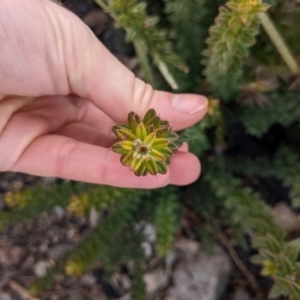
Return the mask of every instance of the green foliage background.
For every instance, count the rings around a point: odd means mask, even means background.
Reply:
[[[291,71],[260,24],[260,16],[267,11],[272,20],[276,19],[277,30],[284,39],[292,54],[299,54],[294,59],[299,61],[300,46],[299,33],[300,2],[284,0],[231,0],[226,2],[222,0],[162,0],[158,6],[153,1],[123,0],[95,0],[127,34],[127,41],[132,42],[144,72],[146,80],[156,87],[166,89],[177,88],[176,92],[199,92],[209,97],[209,111],[204,120],[181,133],[182,139],[188,141],[192,152],[199,156],[203,165],[203,176],[194,184],[185,188],[171,187],[153,191],[129,190],[75,183],[54,184],[47,190],[39,188],[6,195],[6,200],[11,209],[0,213],[0,228],[12,226],[19,222],[25,222],[58,204],[79,215],[87,213],[93,207],[100,211],[105,206],[109,213],[86,240],[48,272],[47,276],[35,282],[30,291],[35,295],[50,286],[54,272],[65,272],[71,276],[81,274],[92,267],[96,260],[104,261],[108,275],[120,261],[135,261],[131,274],[133,281],[132,291],[133,299],[145,299],[145,288],[142,278],[145,269],[146,261],[141,250],[142,233],[133,228],[141,221],[153,222],[157,229],[156,253],[160,256],[166,256],[172,248],[175,233],[178,228],[183,209],[187,205],[195,211],[202,225],[196,229],[197,236],[206,244],[214,241],[220,229],[231,228],[231,235],[227,237],[232,244],[251,249],[257,253],[251,261],[261,266],[263,275],[272,278],[274,283],[269,296],[275,298],[283,294],[290,299],[300,299],[300,266],[298,258],[300,247],[300,238],[291,239],[283,229],[274,222],[271,207],[259,192],[247,185],[247,178],[275,177],[290,190],[291,205],[296,212],[300,205],[300,179],[299,134],[300,104],[299,72]],[[230,128],[236,124],[241,124],[247,134],[260,143],[265,143],[271,129],[279,126],[285,137],[265,155],[232,155],[228,139]]]

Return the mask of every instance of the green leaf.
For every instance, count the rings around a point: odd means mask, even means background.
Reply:
[[[156,132],[151,132],[153,133],[148,134],[146,138],[144,139],[144,143],[147,144],[152,145],[153,143],[156,139]]]
[[[143,162],[143,158],[139,158],[137,159],[133,159],[131,165],[131,170],[133,171],[137,171],[139,169]]]
[[[298,256],[300,249],[300,238],[298,238],[294,240],[285,244],[283,248],[283,253],[293,262],[295,262],[298,257]]]
[[[144,163],[146,167],[146,168],[151,175],[156,175],[158,172],[158,167],[155,161],[151,158],[149,161],[145,161]]]
[[[299,284],[300,280],[300,262],[296,262],[295,265],[295,282],[298,282]]]
[[[159,150],[168,146],[170,142],[167,138],[158,138],[154,140],[153,141],[151,146],[155,148],[157,150]]]
[[[262,256],[259,254],[255,254],[257,255],[252,255],[249,260],[250,260],[251,263],[257,265],[261,265],[263,264],[263,260],[264,260]]]
[[[169,159],[173,157],[174,155],[172,150],[167,147],[163,148],[158,151],[166,158],[164,159]]]
[[[133,134],[136,135],[136,131],[137,125],[141,123],[142,121],[140,117],[135,113],[134,112],[130,112],[128,115],[128,124]]]
[[[154,117],[156,116],[156,111],[153,109],[149,109],[144,117],[143,121],[146,127],[151,124],[150,120]]]
[[[260,236],[258,235],[254,237],[253,237],[251,241],[251,244],[253,248],[266,248],[267,243],[266,242],[266,238],[264,236]]]
[[[121,163],[125,166],[127,166],[131,165],[131,164],[133,160],[133,151],[130,151],[128,154],[124,155],[122,155],[120,159]]]
[[[144,141],[147,135],[147,133],[145,125],[142,122],[140,123],[136,126],[136,134],[137,138],[142,139],[140,140]]]
[[[281,275],[286,276],[291,274],[294,268],[294,267],[291,261],[282,253],[280,253],[277,258],[278,262],[278,269]]]
[[[269,292],[268,298],[274,298],[272,299],[276,298],[285,293],[285,292],[282,288],[282,287],[276,284],[274,284]]]
[[[151,119],[151,124],[155,127],[153,128],[158,129],[159,128],[161,124],[160,123],[160,118],[157,116],[155,116],[155,117]]]
[[[274,253],[278,253],[281,249],[282,247],[282,243],[279,242],[271,233],[267,233],[265,237],[266,245],[270,251]]]
[[[133,141],[122,141],[118,143],[123,149],[127,151],[131,151],[132,150],[134,145]]]
[[[128,152],[128,150],[126,150],[122,147],[120,143],[116,143],[112,146],[112,150],[117,153],[121,154],[125,154],[125,156]]]
[[[137,137],[133,134],[131,130],[126,128],[118,128],[120,129],[113,128],[113,132],[114,132],[118,139],[123,140],[129,140],[134,141]],[[115,127],[117,127],[116,125]]]
[[[156,162],[157,167],[158,169],[158,173],[162,174],[166,174],[167,172],[167,167],[165,163],[166,162]]]
[[[289,288],[288,282],[283,278],[276,276],[274,276],[274,279],[275,283],[278,287],[279,288],[283,291],[285,292],[283,293],[287,293],[287,292]]]
[[[299,299],[300,295],[300,285],[292,281],[289,281],[289,290],[291,294],[292,295],[297,299]]]
[[[162,152],[162,150],[158,151],[159,150],[152,149],[151,153],[150,154],[153,159],[157,161],[164,161],[166,158]]]
[[[274,261],[276,257],[276,255],[270,251],[264,248],[259,248],[259,252],[263,259]]]
[[[172,127],[165,125],[167,126],[163,126],[157,129],[156,132],[158,139],[159,137],[163,138],[168,137],[168,136],[170,133],[172,129],[170,128]]]
[[[134,172],[136,176],[143,176],[147,175],[148,172],[147,171],[146,167],[144,163],[142,163],[140,167]]]

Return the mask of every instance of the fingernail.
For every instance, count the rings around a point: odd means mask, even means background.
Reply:
[[[203,96],[192,94],[179,94],[173,96],[172,105],[175,110],[181,113],[186,114],[193,114],[205,108],[208,104],[208,99]]]

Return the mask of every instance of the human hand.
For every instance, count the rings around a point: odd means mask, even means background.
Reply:
[[[169,120],[173,130],[183,129],[194,124],[203,117],[207,109],[207,101],[204,97],[196,95],[174,95],[170,93],[153,90],[149,85],[138,79],[124,66],[102,45],[88,28],[75,15],[49,0],[0,0],[0,39],[1,43],[0,60],[0,171],[8,171],[21,172],[41,176],[50,176],[123,187],[154,188],[169,184],[186,185],[196,180],[200,172],[200,163],[194,155],[185,151],[177,152],[166,175],[136,177],[130,169],[121,165],[119,155],[109,149],[115,139],[110,130],[115,123],[126,122],[128,112],[133,111],[142,116],[150,108],[154,108],[162,119]]]

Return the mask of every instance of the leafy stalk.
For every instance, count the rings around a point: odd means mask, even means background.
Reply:
[[[241,188],[241,181],[230,174],[219,168],[213,167],[206,171],[205,180],[210,186],[217,198],[223,199],[228,210],[232,210],[232,218],[231,222],[241,226],[245,233],[249,233],[251,229],[254,235],[252,239],[252,247],[258,249],[258,254],[252,257],[252,262],[263,266],[262,275],[268,276],[272,277],[275,283],[270,291],[270,297],[277,297],[281,295],[289,295],[290,299],[299,299],[300,295],[300,264],[298,260],[298,255],[300,251],[300,239],[296,239],[291,241],[287,241],[285,231],[274,222],[270,207],[260,198],[259,194],[255,193],[249,188]]]
[[[263,12],[258,15],[261,21],[261,23],[266,32],[279,53],[286,64],[292,73],[293,74],[298,74],[300,69],[298,64],[282,37],[279,33],[274,24],[270,18],[267,13]]]
[[[269,6],[258,0],[248,1],[250,0],[229,0],[225,6],[221,7],[220,12],[214,24],[210,29],[210,35],[206,41],[208,48],[202,53],[205,58],[202,62],[206,66],[204,73],[208,82],[210,85],[214,94],[218,95],[224,99],[228,99],[239,85],[237,84],[241,79],[241,69],[243,61],[247,56],[249,48],[255,43],[255,37],[258,33],[259,20],[257,16],[260,12],[265,11]]]
[[[173,51],[171,43],[167,39],[167,32],[159,28],[158,24],[159,18],[152,16],[148,16],[146,10],[147,4],[144,2],[139,2],[136,0],[114,0],[110,1],[104,0],[95,0],[95,2],[101,6],[117,23],[118,25],[126,30],[128,40],[135,43],[136,41],[140,43],[142,41],[145,48],[145,52],[150,54],[150,55],[165,79],[175,90],[178,86],[168,67],[168,64],[174,66],[182,71],[186,72],[189,70],[177,54]],[[142,65],[146,74],[149,74],[149,67],[145,63],[145,58],[142,58]],[[137,52],[139,53],[140,49],[140,45],[136,45]]]
[[[151,66],[149,60],[147,51],[142,42],[142,41],[135,40],[133,43],[135,50],[136,53],[142,68],[144,72],[145,80],[155,88],[156,85],[155,82]]]

